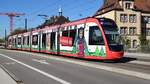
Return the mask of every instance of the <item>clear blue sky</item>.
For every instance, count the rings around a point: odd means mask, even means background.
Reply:
[[[24,19],[27,18],[28,20],[28,28],[33,28],[39,25],[43,22],[44,22],[44,18],[42,17],[36,16],[39,14],[45,14],[50,16],[54,15],[58,15],[58,8],[61,6],[63,10],[63,15],[68,17],[71,19],[69,20],[74,20],[82,18],[89,16],[91,16],[102,6],[103,2],[103,0],[0,0],[0,13],[13,12],[21,13],[25,13],[25,15],[20,17],[15,17],[14,20],[14,29],[20,27],[24,27]],[[6,16],[0,16],[0,37],[4,37],[4,32],[6,28],[8,34],[9,30],[9,18]]]

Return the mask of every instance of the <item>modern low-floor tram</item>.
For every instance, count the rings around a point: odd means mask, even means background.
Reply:
[[[12,49],[25,50],[35,52],[39,52],[53,54],[57,54],[66,56],[70,56],[88,59],[105,60],[113,60],[122,58],[124,53],[123,49],[123,45],[120,44],[120,35],[119,35],[117,26],[113,20],[105,18],[98,18],[100,19],[94,18],[86,18],[79,20],[63,24],[59,25],[51,26],[44,26],[44,28],[37,28],[31,31],[26,32],[15,35],[9,36],[8,41],[8,48]]]

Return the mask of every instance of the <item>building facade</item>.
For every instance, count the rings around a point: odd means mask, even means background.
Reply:
[[[94,16],[98,18],[103,17],[110,18],[114,20],[117,24],[119,29],[119,31],[121,35],[124,39],[126,43],[128,43],[129,48],[132,49],[137,49],[140,45],[140,36],[143,36],[141,37],[146,39],[144,40],[150,40],[150,4],[150,0],[105,0],[104,3],[104,5],[98,10]]]

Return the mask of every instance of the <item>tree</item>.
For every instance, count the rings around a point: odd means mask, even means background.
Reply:
[[[12,35],[13,35],[17,34],[22,33],[27,31],[23,28],[18,28],[14,30],[11,34]]]
[[[145,37],[141,35],[139,36],[140,44],[140,48],[141,52],[149,52],[150,50],[150,43],[149,45],[150,41],[144,38]]]
[[[0,43],[4,43],[5,41],[5,39],[0,38]]]
[[[124,44],[125,50],[128,50],[131,46],[131,40],[128,40],[130,39],[125,36],[122,36],[121,39],[122,43]]]
[[[68,16],[67,18],[63,16],[52,16],[47,20],[45,20],[45,22],[37,27],[41,28],[39,27],[44,28],[43,26],[45,26],[58,25],[63,24],[71,21],[69,20]]]

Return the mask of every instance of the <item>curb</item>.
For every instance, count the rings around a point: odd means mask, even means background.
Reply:
[[[134,55],[141,57],[149,57],[150,59],[150,54],[140,53],[131,53],[125,52],[124,56],[125,55],[129,55],[136,56]]]
[[[3,65],[0,65],[0,66],[12,79],[18,84],[24,84],[23,81],[22,81],[18,78],[12,73],[7,70]]]

